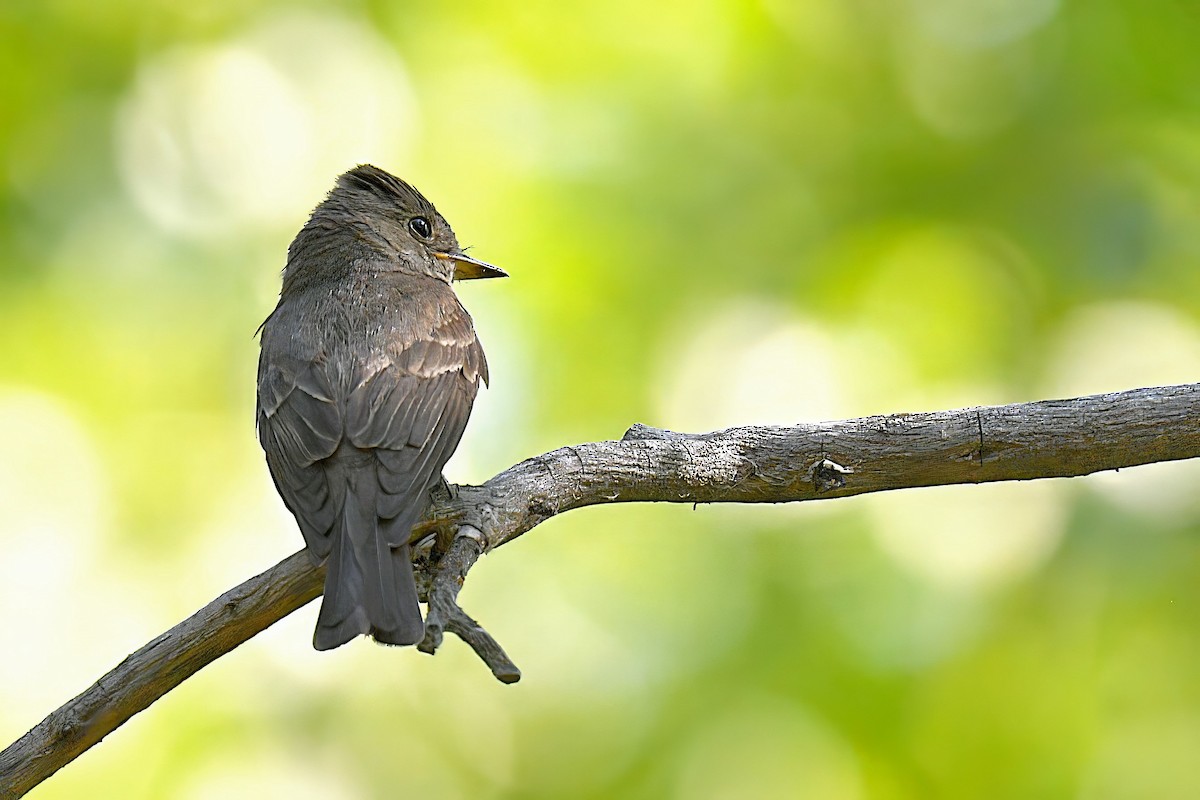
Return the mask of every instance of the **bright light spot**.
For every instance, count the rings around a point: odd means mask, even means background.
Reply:
[[[1192,320],[1170,307],[1145,303],[1124,302],[1082,308],[1064,322],[1056,340],[1048,348],[1044,397],[1070,397],[1143,387],[1191,383],[1200,372],[1200,328]],[[1191,460],[1149,465],[1119,472],[1104,472],[1089,477],[1085,484],[1116,504],[1135,513],[1169,520],[1200,511],[1200,497],[1194,489],[1200,481],[1200,460]]]
[[[495,587],[495,580],[480,573],[476,592],[491,599],[489,614],[497,619],[514,618],[517,612],[524,611],[524,626],[505,637],[514,651],[523,653],[530,664],[539,663],[538,671],[547,677],[547,689],[572,690],[583,684],[596,694],[620,694],[655,681],[653,671],[660,666],[636,654],[631,643],[616,631],[610,630],[553,577],[554,573],[536,572],[538,559],[534,558],[532,565],[522,564],[522,571],[532,577],[530,581],[507,591]],[[529,597],[540,598],[531,609]],[[545,636],[546,631],[554,631],[554,636]]]
[[[389,46],[367,27],[332,14],[298,12],[273,19],[230,42],[171,50],[144,63],[118,118],[116,141],[122,177],[142,212],[162,227],[176,233],[216,236],[240,225],[295,224],[332,185],[332,177],[360,162],[373,161],[395,169],[416,131],[416,111],[403,66]]]
[[[1125,721],[1118,714],[1108,733],[1093,750],[1094,756],[1082,782],[1081,800],[1139,800],[1143,798],[1182,798],[1194,795],[1197,784],[1196,750],[1200,737],[1200,717],[1184,712],[1185,704],[1180,704],[1180,713]]]
[[[917,576],[949,589],[985,589],[1017,580],[1037,569],[1053,554],[1065,525],[1066,504],[1062,487],[1045,481],[946,487],[874,494],[860,500],[872,519],[877,541],[890,557]]]
[[[831,798],[850,800],[863,796],[860,771],[852,750],[827,726],[801,709],[774,698],[763,698],[740,709],[710,715],[708,724],[698,731],[684,753],[674,796],[688,800],[738,800],[742,798]]]
[[[693,311],[676,323],[680,333],[663,336],[660,373],[666,378],[658,384],[657,416],[675,430],[697,432],[758,424],[792,425],[918,408],[926,397],[902,351],[896,350],[896,338],[868,327],[837,328],[801,316],[786,307],[754,301],[734,301],[715,308]],[[838,512],[846,507],[828,503],[785,505],[782,509],[806,516]],[[736,516],[734,511],[717,507],[710,513]]]
[[[187,605],[209,593],[214,586],[233,586],[249,578],[255,569],[265,569],[275,564],[281,557],[305,547],[295,519],[278,496],[260,452],[255,445],[254,450],[246,449],[249,459],[244,463],[228,464],[228,470],[241,474],[229,491],[214,499],[209,508],[210,514],[199,533],[181,542],[175,553],[181,565],[186,564],[189,569],[176,580],[176,594],[186,596],[179,613],[187,613]]]
[[[430,76],[430,133],[437,136],[442,151],[458,154],[452,163],[436,167],[458,184],[470,183],[483,168],[493,175],[557,174],[562,175],[610,174],[628,165],[630,119],[622,104],[609,102],[603,95],[574,88],[557,90],[486,42],[460,42],[455,57],[440,73]]]
[[[1002,129],[1022,112],[1038,72],[1027,36],[1053,18],[1058,9],[1058,0],[976,0],[967,4],[954,0],[910,0],[911,12],[903,18],[912,25],[898,27],[898,68],[902,84],[918,117],[942,136],[959,139],[983,136]]]
[[[931,583],[896,570],[883,558],[869,563],[865,561],[832,576],[839,590],[826,605],[827,613],[858,653],[862,661],[874,670],[885,672],[918,672],[951,656],[971,642],[982,626],[985,618],[982,601],[970,593]]]
[[[876,276],[876,285],[867,289],[859,318],[849,326],[834,326],[800,315],[785,307],[756,301],[736,301],[687,314],[675,325],[678,332],[663,336],[657,415],[675,430],[702,431],[752,424],[791,424],[851,418],[870,414],[925,410],[927,406],[973,405],[999,392],[983,384],[937,383],[920,380],[910,359],[922,354],[946,365],[958,362],[959,346],[943,343],[944,326],[926,322],[922,310],[895,299],[887,303],[890,276]],[[981,313],[973,323],[987,333],[999,324],[991,313]],[[952,305],[958,298],[952,290],[944,300]],[[962,292],[972,295],[980,290],[967,285]],[[956,287],[964,281],[947,279],[945,283]]]
[[[291,800],[334,800],[364,796],[363,787],[350,775],[333,763],[318,763],[298,755],[227,748],[222,750],[219,758],[211,761],[197,773],[185,780],[177,796],[186,800],[216,798],[231,800],[270,797],[285,797]]]
[[[991,230],[937,225],[914,225],[879,231],[853,261],[841,265],[855,282],[857,324],[872,329],[911,359],[925,385],[932,380],[974,382],[991,376],[989,367],[1025,319],[1032,291],[1030,280],[1023,277],[1028,265],[1022,252],[1007,239]]]
[[[1087,487],[1102,496],[1108,501],[1137,515],[1156,519],[1162,522],[1179,524],[1200,514],[1200,494],[1195,491],[1200,482],[1200,459],[1189,460],[1155,463],[1117,471],[1107,471],[1088,476],[1084,482]]]
[[[0,683],[21,690],[6,693],[3,715],[23,720],[51,709],[95,676],[80,670],[108,669],[105,659],[114,655],[110,637],[127,622],[126,616],[137,616],[123,604],[119,587],[100,580],[98,544],[107,525],[106,475],[88,434],[70,411],[52,397],[0,386],[0,504],[5,518],[0,532],[0,609],[4,609],[4,652],[0,662]]]
[[[910,0],[912,16],[922,33],[932,39],[949,46],[960,48],[988,48],[1009,43],[1025,37],[1050,21],[1058,12],[1060,0],[974,0],[965,3],[960,0]]]
[[[915,113],[930,129],[945,137],[953,139],[970,139],[985,136],[1001,130],[1018,117],[1032,91],[1032,86],[1036,73],[1030,51],[1021,46],[982,51],[964,51],[941,47],[918,38],[904,44],[898,66],[903,86]]]
[[[199,52],[193,60],[181,59],[180,70],[191,71],[192,105],[184,110],[188,137],[183,146],[193,155],[196,169],[211,180],[211,188],[218,193],[217,202],[241,204],[243,212],[267,218],[304,187],[304,171],[292,169],[314,153],[312,109],[307,107],[295,84],[263,56],[252,50],[234,46],[213,52]]]
[[[1067,397],[1149,386],[1191,383],[1200,372],[1200,326],[1172,307],[1147,303],[1119,302],[1080,308],[1063,322],[1056,340],[1047,347],[1044,388],[1048,396]]]
[[[793,37],[807,51],[828,59],[842,61],[854,58],[855,45],[861,32],[850,7],[835,3],[799,3],[786,0],[764,0],[764,10],[785,32]]]
[[[816,323],[790,314],[784,308],[754,303],[744,303],[690,316],[680,327],[690,331],[686,336],[664,336],[663,341],[667,348],[662,357],[665,378],[658,401],[659,416],[677,430],[700,431],[749,424],[784,424],[838,418],[845,406],[838,375],[846,365],[839,364],[839,350],[833,332]]]

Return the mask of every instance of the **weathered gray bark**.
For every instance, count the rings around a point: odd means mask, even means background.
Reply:
[[[699,435],[680,434],[636,425],[620,440],[566,447],[519,463],[478,487],[455,487],[436,496],[429,529],[458,534],[434,568],[425,563],[421,576],[431,605],[423,651],[434,652],[445,629],[465,639],[503,682],[516,681],[520,674],[494,640],[458,608],[456,596],[468,571],[481,553],[514,539],[550,517],[576,507],[612,502],[790,502],[910,487],[1084,475],[1098,471],[1200,456],[1200,384],[1135,390],[1074,399],[932,413],[900,414],[790,427],[746,427]],[[227,593],[135,653],[0,754],[0,798],[19,797],[198,670],[320,594],[324,574],[301,551]]]

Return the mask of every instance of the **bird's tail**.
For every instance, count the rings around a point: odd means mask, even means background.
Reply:
[[[385,523],[378,517],[375,479],[371,476],[361,481],[351,480],[347,488],[340,522],[332,533],[331,549],[327,562],[324,596],[314,635],[314,646],[318,651],[335,648],[362,634],[369,634],[379,642],[396,645],[415,644],[423,638],[424,631],[408,544],[393,548],[388,545],[384,530],[406,524],[409,529],[415,521],[393,520]]]

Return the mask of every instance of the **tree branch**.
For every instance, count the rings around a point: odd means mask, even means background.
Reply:
[[[457,605],[457,593],[480,554],[512,540],[552,516],[582,506],[615,502],[791,502],[910,487],[1073,476],[1138,465],[1200,456],[1200,384],[1134,390],[1073,399],[931,413],[899,414],[789,427],[745,427],[698,435],[675,433],[635,424],[621,440],[569,446],[519,463],[480,486],[449,487],[437,493],[422,535],[433,530],[441,534],[418,560],[420,582],[430,605],[423,651],[434,653],[447,629],[467,642],[503,682],[514,682],[521,675],[496,642]],[[324,574],[301,551],[226,593],[133,654],[80,695],[57,710],[0,754],[0,798],[20,797],[196,671],[321,594]]]

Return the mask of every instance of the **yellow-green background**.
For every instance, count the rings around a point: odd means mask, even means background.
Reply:
[[[328,3],[6,0],[0,7],[0,736],[10,741],[146,641],[225,590],[300,547],[300,536],[272,489],[253,433],[254,329],[272,308],[287,242],[338,172],[367,159],[412,180],[435,201],[476,256],[508,268],[512,279],[461,288],[490,355],[493,376],[448,477],[475,483],[518,460],[567,443],[617,437],[633,421],[686,430],[999,403],[1196,380],[1200,375],[1200,7],[1194,0],[865,0],[853,1]],[[1200,472],[1185,462],[1078,480],[919,491],[790,507],[636,506],[587,509],[552,520],[477,566],[462,597],[525,671],[523,683],[502,687],[453,639],[436,658],[361,642],[324,655],[310,650],[314,604],[188,681],[37,790],[43,798],[930,798],[1188,798],[1200,791]]]

